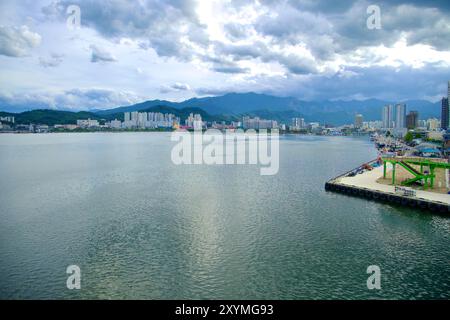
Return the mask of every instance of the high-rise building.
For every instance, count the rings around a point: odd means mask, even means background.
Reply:
[[[416,111],[410,111],[408,115],[406,117],[406,125],[408,129],[415,129],[417,126],[418,128],[419,117],[419,113]]]
[[[77,126],[82,128],[86,128],[99,127],[100,125],[98,121],[96,120],[86,119],[88,120],[77,120]]]
[[[363,116],[361,114],[357,114],[355,115],[354,124],[355,128],[362,128],[363,124]]]
[[[110,123],[110,128],[117,129],[123,128],[122,127],[122,122],[120,120],[114,119],[116,120],[112,120]]]
[[[448,81],[448,86],[447,101],[448,112],[447,115],[448,113],[448,117],[449,121],[448,119],[449,124],[447,125],[450,125],[450,81]]]
[[[401,129],[406,128],[406,105],[404,104],[396,104],[395,109],[395,128],[397,129]]]
[[[259,117],[251,118],[247,116],[243,118],[243,128],[246,129],[257,129],[255,130],[264,129],[273,129],[278,127],[277,121],[271,120],[260,119]]]
[[[203,122],[200,114],[195,114],[193,124],[194,130],[199,131],[197,130],[202,130],[203,128]]]
[[[450,110],[449,103],[449,99],[447,98],[442,98],[441,117],[441,125],[442,129],[447,130],[449,127],[449,115]]]
[[[132,112],[130,113],[125,113],[124,116],[125,120],[123,124],[124,128],[143,128],[141,129],[150,128],[164,128],[173,127],[175,122],[179,125],[179,119],[172,114],[155,113],[149,112],[151,113],[143,112]]]
[[[394,118],[393,111],[394,109],[392,105],[386,105],[383,107],[382,114],[382,118],[383,128],[387,129],[389,128],[393,128]]]
[[[293,118],[292,120],[292,124],[293,128],[297,129],[301,129],[305,128],[305,122],[304,118]]]
[[[427,129],[431,131],[433,131],[437,130],[441,127],[441,123],[440,123],[439,119],[433,118],[427,120]]]

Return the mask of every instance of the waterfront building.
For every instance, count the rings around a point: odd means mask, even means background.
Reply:
[[[194,121],[193,124],[194,130],[202,130],[203,128],[203,122],[201,116],[198,114],[197,113],[194,117]]]
[[[418,129],[426,130],[427,126],[427,121],[425,120],[420,120],[419,118],[418,125]]]
[[[68,124],[60,125],[62,124],[57,124],[53,126],[55,127],[53,128],[57,129],[74,130],[78,128],[78,126],[74,124]]]
[[[393,128],[394,118],[394,110],[393,105],[385,105],[382,110],[382,116],[383,128],[386,129]]]
[[[190,114],[186,120],[185,119],[185,123],[186,127],[190,128],[194,128],[194,130],[202,130],[203,126],[203,123],[202,118],[200,114],[196,114],[190,113]]]
[[[316,122],[312,122],[308,124],[308,128],[311,130],[315,130],[319,128],[320,128],[320,123]]]
[[[406,124],[408,129],[414,129],[419,126],[418,125],[419,117],[419,113],[416,111],[410,111],[408,115],[406,117]]]
[[[363,127],[363,115],[361,114],[356,114],[355,116],[354,123],[354,127],[359,129]]]
[[[442,98],[441,105],[441,128],[445,130],[449,128],[450,109],[449,104],[449,99],[447,98]]]
[[[148,119],[148,116],[146,112],[141,112],[143,113],[137,113],[137,126],[140,128],[146,128],[147,123]]]
[[[124,113],[124,117],[125,121],[121,126],[128,129],[133,128],[147,129],[148,128],[168,128],[173,127],[180,122],[179,119],[172,114],[155,113],[151,112],[133,112],[129,113]]]
[[[242,127],[242,122],[240,121],[232,121],[231,123],[231,127],[234,128],[238,128]]]
[[[439,129],[440,129],[441,125],[439,119],[433,118],[427,120],[427,129],[431,131],[435,131]]]
[[[34,126],[34,132],[37,133],[48,133],[49,131],[49,126],[47,125],[38,125]]]
[[[122,122],[120,120],[114,119],[116,120],[112,120],[110,123],[110,128],[114,129],[118,129],[122,128]]]
[[[292,126],[294,130],[304,129],[306,126],[304,118],[293,118],[292,121]]]
[[[395,109],[395,128],[398,129],[402,129],[406,128],[406,105],[404,104],[398,103],[400,104],[396,104]]]
[[[278,127],[278,126],[277,122],[273,120],[267,120],[258,118],[260,117],[251,118],[247,116],[248,117],[243,117],[243,127],[245,130],[248,129],[253,129],[257,130],[262,129],[274,129]]]
[[[135,123],[136,125],[138,121],[138,119],[139,115],[138,117],[139,112],[135,111],[133,112],[131,112],[131,122]]]
[[[368,122],[363,122],[363,124],[362,128],[368,130],[378,130],[383,128],[383,122],[381,121],[366,121]]]
[[[98,127],[100,126],[98,121],[96,120],[86,119],[88,120],[77,120],[77,126],[83,128],[87,128]]]

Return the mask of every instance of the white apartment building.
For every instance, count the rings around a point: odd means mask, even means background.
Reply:
[[[307,126],[306,125],[304,118],[293,118],[292,121],[292,126],[294,130],[303,129]]]
[[[77,126],[83,128],[99,127],[100,126],[98,121],[96,120],[86,119],[88,120],[77,120]]]
[[[395,109],[395,128],[398,129],[402,129],[406,128],[406,106],[407,105],[399,103],[401,104],[396,104]]]
[[[427,126],[426,126],[428,130],[433,131],[439,130],[441,126],[440,120],[435,118],[432,118],[427,120]]]
[[[257,130],[262,129],[274,129],[278,127],[277,121],[261,119],[258,117],[252,118],[248,117],[244,117],[243,120],[243,128],[246,129],[253,129]]]
[[[141,129],[150,128],[164,128],[173,127],[174,125],[179,123],[179,119],[172,114],[166,114],[155,112],[156,113],[150,112],[151,113],[143,112],[126,112],[124,115],[124,122],[122,126],[125,128],[143,128]]]

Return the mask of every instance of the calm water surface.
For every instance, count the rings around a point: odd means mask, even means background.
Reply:
[[[163,133],[93,133],[89,134],[0,135],[0,298],[85,299],[134,298],[143,299],[341,299],[450,298],[450,219],[443,217],[325,192],[324,184],[328,179],[376,157],[376,152],[368,140],[339,137],[282,137],[280,144],[280,170],[276,176],[260,176],[257,166],[174,166],[170,159],[171,148],[170,135]],[[82,289],[71,291],[66,288],[66,267],[73,264],[79,265],[82,273]],[[377,264],[382,270],[382,291],[368,291],[366,267]]]

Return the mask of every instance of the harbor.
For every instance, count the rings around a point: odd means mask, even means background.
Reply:
[[[450,213],[450,196],[447,192],[441,191],[448,187],[448,180],[446,186],[442,187],[443,181],[436,181],[436,166],[445,171],[446,175],[442,175],[439,179],[446,179],[450,165],[447,163],[427,160],[420,161],[416,159],[410,160],[410,158],[394,157],[390,158],[380,158],[372,161],[332,179],[325,183],[325,188],[327,191],[336,192],[368,199],[402,206],[406,206],[436,213]],[[403,163],[412,172],[417,174],[410,174],[412,177],[399,178],[404,176],[404,172],[401,172],[399,163]],[[406,161],[412,161],[416,166],[422,164],[421,171],[415,169],[413,165],[409,165]],[[429,171],[425,170],[425,164],[429,166]],[[397,170],[397,181],[396,178],[396,169]],[[438,183],[439,188],[435,185]],[[402,174],[398,174],[399,170]]]

